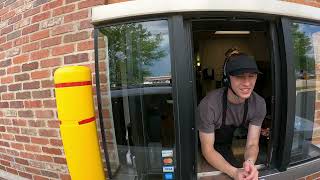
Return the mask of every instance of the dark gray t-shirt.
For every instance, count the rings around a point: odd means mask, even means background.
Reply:
[[[198,130],[207,133],[214,133],[215,129],[219,129],[222,123],[223,109],[222,100],[223,96],[224,88],[220,88],[212,91],[208,93],[206,97],[202,99],[198,107],[198,115],[200,116],[197,121]],[[264,99],[256,93],[252,91],[252,93],[248,100],[248,109],[247,118],[245,123],[246,125],[250,124],[258,126],[261,126],[263,121],[266,114],[266,104]],[[243,120],[244,108],[244,103],[238,104],[234,104],[228,101],[227,106],[226,121],[226,125],[233,125],[237,126],[241,125]]]

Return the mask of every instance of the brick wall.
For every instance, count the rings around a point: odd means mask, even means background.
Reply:
[[[30,179],[70,179],[60,136],[59,127],[59,122],[57,118],[53,86],[53,74],[56,68],[66,65],[72,65],[79,64],[88,66],[93,68],[94,59],[93,46],[93,29],[90,23],[91,15],[91,7],[102,4],[120,2],[125,0],[6,0],[0,0],[0,115],[0,169],[16,175]],[[320,7],[320,0],[299,1],[290,0],[290,1],[313,6]],[[109,104],[105,104],[104,113],[107,118],[106,127],[111,129],[112,124],[108,119],[108,108]],[[106,70],[100,69],[104,71],[101,75],[102,83],[106,83]],[[111,151],[114,146],[111,139],[108,139],[108,146]],[[101,67],[105,67],[105,62],[101,61]],[[106,84],[102,84],[102,89],[105,90]],[[110,158],[117,162],[116,158]]]
[[[0,104],[0,169],[16,175],[30,179],[70,179],[60,136],[59,127],[59,122],[57,118],[53,85],[53,74],[56,68],[66,65],[82,64],[91,67],[94,62],[93,43],[93,29],[90,23],[91,17],[91,7],[105,3],[105,0],[0,0],[0,95],[1,99]]]

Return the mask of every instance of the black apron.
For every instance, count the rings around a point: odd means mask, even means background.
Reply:
[[[226,125],[225,123],[226,119],[227,105],[227,95],[228,89],[227,87],[224,91],[222,100],[223,108],[223,112],[222,123],[220,129],[215,130],[215,139],[214,146],[215,150],[219,152],[224,158],[227,161],[232,165],[236,167],[242,167],[242,163],[238,161],[234,155],[231,148],[234,134],[233,136],[235,130],[240,127],[244,127],[246,121],[248,110],[248,99],[245,100],[244,109],[243,119],[242,123],[238,126],[232,125]]]

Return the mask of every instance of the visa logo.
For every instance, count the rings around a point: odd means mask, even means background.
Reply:
[[[163,172],[174,172],[174,166],[163,166]]]

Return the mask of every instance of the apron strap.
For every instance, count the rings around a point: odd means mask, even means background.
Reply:
[[[222,100],[223,108],[222,126],[223,128],[226,124],[225,122],[226,120],[227,104],[227,97],[228,87],[226,87],[224,91]],[[243,120],[241,124],[244,125],[246,121],[248,112],[248,99],[245,100],[244,109]]]

